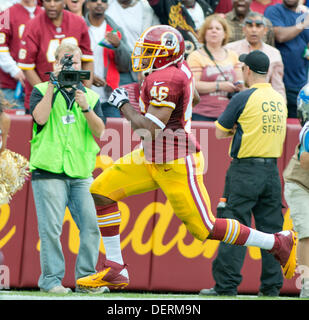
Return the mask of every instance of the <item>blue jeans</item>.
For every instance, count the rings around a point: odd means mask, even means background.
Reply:
[[[67,205],[73,218],[79,230],[80,245],[75,266],[75,279],[86,276],[95,272],[99,252],[100,236],[100,232],[97,224],[96,211],[93,199],[89,191],[93,178],[91,177],[87,179],[38,179],[32,180],[32,185],[38,221],[39,234],[41,242],[40,253],[41,273],[38,284],[41,289],[48,290],[61,284],[65,271],[65,263],[60,238],[62,231],[62,226],[66,207]]]
[[[25,109],[24,104],[24,93],[21,98],[17,100],[14,99],[14,94],[15,90],[6,88],[0,88],[1,91],[3,92],[5,99],[9,101],[9,102],[14,104],[12,108],[15,109]]]

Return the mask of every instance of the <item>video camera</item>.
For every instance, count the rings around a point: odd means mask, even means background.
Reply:
[[[60,61],[61,66],[62,64],[62,68],[58,75],[57,79],[50,79],[52,80],[56,80],[59,84],[60,87],[69,88],[69,87],[73,88],[73,86],[78,84],[83,80],[89,80],[90,78],[90,71],[84,70],[76,70],[72,67],[73,63],[73,55],[65,54],[63,58]],[[55,78],[52,72],[48,72],[49,75],[50,73],[51,78]]]

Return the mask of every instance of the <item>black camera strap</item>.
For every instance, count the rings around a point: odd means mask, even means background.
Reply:
[[[70,99],[69,95],[71,95],[65,89],[61,87],[57,87],[57,89],[55,93],[53,95],[52,101],[52,105],[53,107],[56,98],[59,92],[61,93],[64,98],[66,102],[67,108],[68,111],[72,111],[71,110],[75,101],[75,100],[74,96],[73,99]],[[74,91],[77,89],[73,88],[72,92],[76,92]]]
[[[72,108],[75,101],[75,93],[76,89],[74,88],[72,88],[71,92],[66,91],[64,88],[60,88],[60,91],[64,98],[66,102],[67,106],[67,110],[70,111],[71,111]],[[71,98],[72,96],[72,100]]]
[[[228,80],[227,80],[225,75],[221,68],[219,67],[210,51],[208,49],[205,43],[203,46],[203,47],[205,51],[213,62],[214,62],[215,65],[224,78],[225,80],[226,81],[230,81]]]

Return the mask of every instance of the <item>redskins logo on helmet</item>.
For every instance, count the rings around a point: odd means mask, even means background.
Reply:
[[[136,42],[132,55],[132,59],[133,71],[137,72],[144,71],[150,72],[153,70],[159,70],[183,60],[185,49],[184,39],[179,31],[172,27],[167,25],[161,25],[157,26],[154,26],[147,29]]]

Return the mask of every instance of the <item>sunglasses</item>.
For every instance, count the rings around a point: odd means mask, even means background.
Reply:
[[[245,21],[245,25],[246,24],[250,26],[253,26],[255,24],[257,26],[263,26],[261,25],[265,26],[265,24],[263,20],[257,20],[253,21],[255,20],[246,19]]]
[[[101,3],[106,3],[109,1],[107,0],[90,0],[90,2],[95,3],[99,1],[103,2]]]

